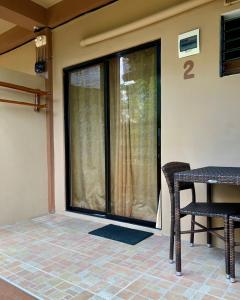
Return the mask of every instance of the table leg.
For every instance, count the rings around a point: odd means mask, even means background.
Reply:
[[[175,190],[175,240],[176,258],[176,274],[177,276],[181,276],[182,275],[181,270],[181,242],[180,229],[181,231],[180,224],[180,199],[179,182],[177,181],[176,180],[174,184]]]
[[[229,231],[230,249],[230,274],[232,284],[234,281],[235,283],[235,244],[234,221],[230,219],[229,222]]]
[[[224,232],[225,248],[225,262],[226,276],[228,280],[230,277],[230,258],[229,251],[230,253],[229,238],[229,220],[227,216],[224,220]]]
[[[212,203],[212,186],[211,184],[207,184],[207,203]],[[207,232],[207,246],[210,247],[212,246],[212,237],[211,233]],[[212,222],[210,217],[207,217],[207,227],[208,229],[212,227]]]

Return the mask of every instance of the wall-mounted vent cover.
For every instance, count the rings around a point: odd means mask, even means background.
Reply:
[[[240,2],[240,0],[224,0],[224,5],[230,5]]]

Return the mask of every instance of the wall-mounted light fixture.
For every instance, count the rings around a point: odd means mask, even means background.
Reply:
[[[46,55],[47,37],[44,35],[40,35],[35,38],[36,53],[36,59],[35,68],[35,72],[39,74],[46,72]]]

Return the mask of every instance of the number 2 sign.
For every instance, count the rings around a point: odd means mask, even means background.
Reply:
[[[192,72],[194,67],[194,62],[191,60],[189,60],[185,62],[184,65],[184,78],[185,80],[194,78],[195,76],[196,75]]]

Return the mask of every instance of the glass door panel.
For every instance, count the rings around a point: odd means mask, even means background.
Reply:
[[[105,151],[104,116],[104,68],[103,64],[98,64],[93,66],[82,68],[78,70],[70,72],[69,77],[69,93],[68,97],[69,125],[69,139],[70,173],[71,205],[72,207],[105,212]]]
[[[114,57],[110,61],[109,69],[110,75],[110,135],[111,147],[110,151],[111,155],[111,214],[141,220],[152,221],[156,221],[158,199],[157,176],[157,154],[157,67],[157,52],[155,47],[136,51],[129,54]]]

